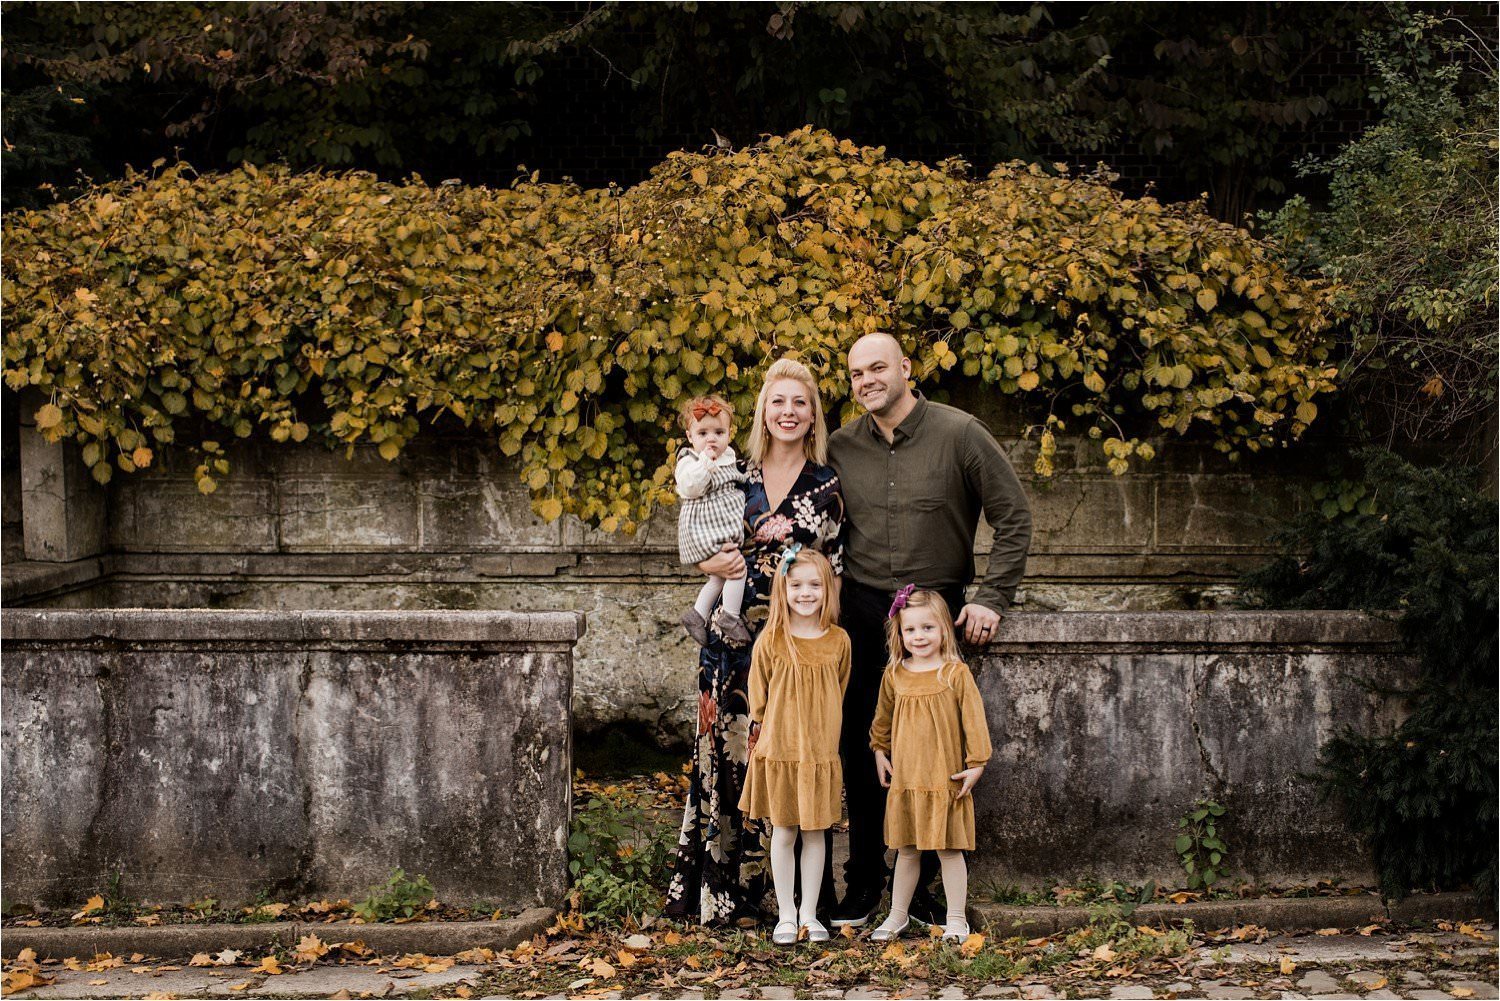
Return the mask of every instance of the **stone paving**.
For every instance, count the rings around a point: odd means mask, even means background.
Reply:
[[[783,986],[645,992],[589,991],[577,995],[553,994],[545,998],[614,998],[755,999],[782,1001],[797,998],[891,1001],[898,999],[1023,999],[1060,997],[1117,999],[1186,998],[1334,999],[1338,998],[1497,999],[1497,955],[1495,945],[1452,933],[1415,933],[1365,937],[1353,934],[1276,936],[1255,944],[1199,945],[1182,973],[1123,983],[1072,980],[1062,983],[1033,979],[963,988],[912,981],[895,986],[874,983],[810,991]],[[158,969],[148,964],[96,972],[75,972],[49,967],[44,972],[57,978],[53,984],[9,995],[18,998],[351,998],[456,997],[499,998],[475,990],[487,972],[485,967],[457,966],[434,973],[397,969],[374,963],[362,966],[317,966],[272,977],[244,970]]]

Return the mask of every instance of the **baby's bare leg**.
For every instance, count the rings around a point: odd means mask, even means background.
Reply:
[[[695,609],[703,620],[707,621],[720,595],[725,589],[725,579],[716,575],[709,575],[694,604]],[[743,581],[741,583],[740,594],[742,599],[743,593]]]

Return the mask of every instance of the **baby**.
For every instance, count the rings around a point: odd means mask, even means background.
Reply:
[[[720,552],[724,543],[742,543],[746,497],[739,485],[745,481],[731,446],[733,412],[728,403],[716,396],[693,398],[684,407],[680,417],[690,445],[680,451],[675,469],[676,487],[682,502],[679,518],[679,546],[682,563],[695,565]],[[712,621],[729,644],[744,647],[752,638],[740,615],[747,579],[727,579],[711,574],[693,606],[680,621],[699,646],[707,645],[709,616],[722,593],[722,604]]]

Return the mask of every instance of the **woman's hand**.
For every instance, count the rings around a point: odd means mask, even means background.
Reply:
[[[746,563],[736,543],[724,543],[719,553],[698,564],[698,568],[705,574],[726,579],[738,579],[746,576]]]
[[[876,750],[875,755],[878,781],[883,788],[889,788],[892,772],[892,763],[885,751]]]
[[[950,776],[952,780],[959,781],[961,785],[954,798],[961,799],[968,796],[980,777],[984,769],[983,765],[970,768]]]

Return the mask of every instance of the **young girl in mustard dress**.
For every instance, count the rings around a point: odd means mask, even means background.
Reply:
[[[833,567],[822,554],[793,545],[784,553],[771,588],[768,619],[753,647],[748,691],[752,746],[739,809],[749,818],[768,819],[772,827],[770,852],[772,876],[779,913],[771,940],[778,945],[793,945],[804,930],[809,941],[827,941],[830,933],[815,917],[827,853],[824,832],[839,820],[841,809],[842,773],[839,752],[843,697],[850,675],[850,640],[839,626]],[[800,832],[801,901],[795,898],[799,862],[795,847]]]
[[[967,871],[963,852],[976,846],[972,791],[992,753],[983,703],[970,670],[960,659],[954,627],[947,605],[939,594],[908,586],[898,591],[886,625],[890,657],[882,682],[870,736],[880,782],[888,788],[885,817],[885,844],[898,850],[889,916],[870,936],[878,942],[898,938],[909,924],[908,911],[918,878],[920,851],[937,850],[948,909],[943,939],[960,942],[970,934],[966,919]]]

